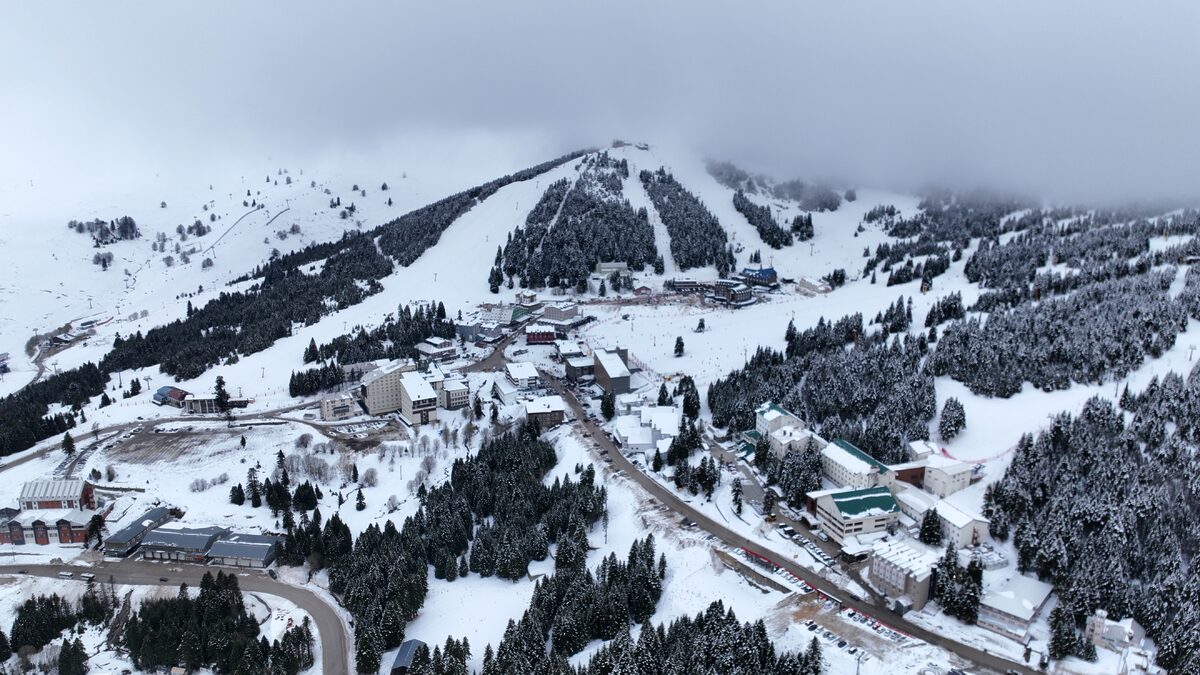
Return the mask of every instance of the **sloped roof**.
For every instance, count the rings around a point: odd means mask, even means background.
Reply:
[[[20,500],[66,500],[79,499],[84,489],[85,481],[81,479],[69,479],[63,480],[45,479],[26,482],[22,487]]]
[[[143,546],[156,546],[188,549],[207,550],[215,538],[227,531],[223,528],[217,527],[189,528],[172,528],[161,526],[147,533],[142,542]]]
[[[835,447],[840,450],[842,455],[847,455],[851,458],[867,464],[870,467],[876,468],[880,474],[886,474],[890,472],[889,467],[855,446],[848,441],[839,438],[833,440],[831,444],[827,445],[823,451],[827,454],[836,452]]]
[[[622,377],[626,377],[630,376],[630,372],[627,367],[618,354],[611,352],[600,350],[596,350],[594,354],[596,360],[603,368],[610,378]]]
[[[1053,589],[1051,585],[1036,579],[1022,575],[1018,575],[1013,577],[1002,590],[986,592],[981,599],[980,604],[1025,621],[1030,621],[1045,603]]]
[[[269,558],[276,544],[280,539],[274,536],[238,533],[229,533],[213,543],[208,552],[209,557],[226,557],[249,558],[264,561]]]
[[[403,374],[401,378],[401,383],[411,399],[415,401],[436,398],[436,393],[430,383],[419,373],[409,371]]]
[[[850,490],[831,494],[830,497],[843,519],[852,520],[867,516],[898,512],[898,507],[889,490],[883,486],[858,490]]]
[[[169,516],[169,509],[165,507],[155,507],[105,539],[105,545],[123,545],[132,541],[136,536],[165,521]]]

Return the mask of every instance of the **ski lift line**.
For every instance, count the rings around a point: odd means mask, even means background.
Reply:
[[[201,253],[204,254],[211,252],[216,245],[226,236],[243,220],[248,216],[261,210],[261,207],[257,207],[247,212],[240,217],[206,249]],[[277,216],[290,209],[290,207],[275,215]]]

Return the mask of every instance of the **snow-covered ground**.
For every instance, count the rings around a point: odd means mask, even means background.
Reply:
[[[77,602],[87,589],[84,583],[64,583],[60,580],[28,576],[0,576],[0,616],[6,619],[4,629],[7,635],[18,608],[25,600],[38,595],[57,594],[72,602]],[[245,607],[259,624],[260,637],[265,637],[271,642],[280,639],[290,626],[301,624],[307,615],[293,603],[277,596],[256,592],[245,592]],[[129,672],[137,670],[126,654],[118,652],[109,641],[107,628],[87,626],[80,636],[89,658],[90,673],[112,673]],[[170,586],[129,586],[118,584],[114,588],[118,600],[124,601],[127,597],[134,611],[145,600],[176,597],[180,589]],[[30,659],[36,665],[49,658],[57,658],[61,640],[55,640]],[[303,675],[314,675],[322,672],[320,641],[314,640],[314,667],[302,672]],[[194,597],[199,593],[199,588],[189,588],[189,593]],[[16,664],[19,658],[14,655],[8,665]]]

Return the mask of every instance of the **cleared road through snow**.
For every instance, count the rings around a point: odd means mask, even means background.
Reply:
[[[619,451],[603,429],[590,419],[573,393],[551,374],[543,371],[543,377],[557,393],[563,397],[579,420],[616,466],[667,507],[695,523],[701,528],[732,546],[742,548],[772,561],[817,589],[841,599],[844,605],[868,616],[884,617],[884,623],[921,640],[941,647],[973,662],[979,666],[1001,672],[1011,670],[1032,675],[1038,672],[1024,665],[953,640],[906,621],[902,617],[891,614],[883,615],[881,608],[848,597],[846,592],[806,568],[792,562],[785,556],[725,528],[685,502],[676,494],[639,470]]]
[[[292,602],[312,617],[321,643],[321,671],[327,673],[348,673],[348,639],[340,618],[336,610],[311,591],[282,583],[269,577],[264,572],[217,568],[237,575],[239,586],[243,592],[251,591],[277,596]],[[86,573],[96,574],[96,583],[107,583],[111,575],[115,584],[132,585],[151,585],[177,587],[183,582],[197,588],[205,572],[216,572],[213,568],[198,565],[142,562],[134,560],[123,560],[118,562],[106,562],[90,567],[33,564],[0,566],[0,574],[18,575],[23,573],[28,575],[60,579],[59,573],[65,571],[74,572],[76,581],[83,581],[80,575]]]

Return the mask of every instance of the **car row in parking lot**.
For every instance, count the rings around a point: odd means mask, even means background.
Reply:
[[[870,661],[873,657],[868,653],[856,646],[850,644],[848,640],[820,626],[812,619],[808,619],[804,623],[807,630],[813,633],[815,637],[825,640],[831,646],[844,651],[851,655],[856,656],[860,662],[865,662]]]
[[[873,631],[882,637],[889,639],[896,642],[903,642],[907,640],[908,636],[893,629],[869,616],[864,615],[853,610],[846,610],[842,613],[844,619],[850,621],[861,624],[864,629],[868,629]]]
[[[793,527],[784,523],[778,523],[778,529],[781,535],[804,547],[810,553],[819,561],[831,568],[836,568],[836,561],[815,544],[805,537],[801,536]]]

